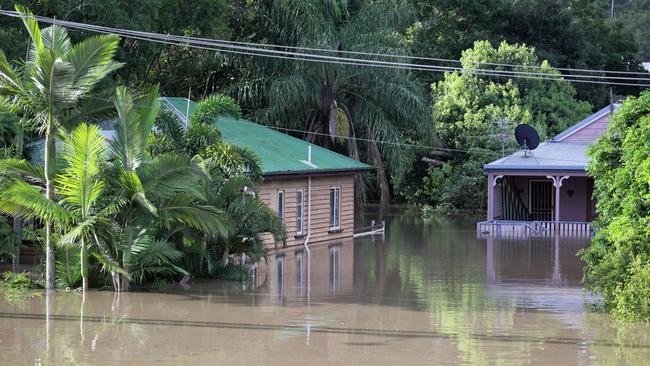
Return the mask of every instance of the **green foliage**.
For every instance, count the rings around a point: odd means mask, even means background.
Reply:
[[[639,61],[647,59],[637,55],[637,47],[632,31],[641,33],[637,40],[645,42],[642,34],[647,31],[647,23],[643,23],[647,7],[642,0],[629,3],[640,3],[627,18],[608,19],[611,0],[585,1],[581,0],[520,0],[516,1],[502,0],[483,0],[479,1],[449,0],[444,1],[410,0],[416,8],[419,20],[413,28],[413,51],[418,56],[430,56],[458,59],[464,50],[468,49],[477,41],[486,40],[495,44],[504,40],[511,44],[524,44],[534,48],[536,56],[549,61],[555,67],[581,68],[611,70],[642,70]],[[579,99],[587,101],[597,107],[605,106],[609,100],[609,86],[590,84],[576,84]],[[614,93],[624,95],[638,92],[637,88],[614,87]],[[423,73],[418,77],[432,82],[439,79],[434,73]],[[617,0],[616,5],[621,4],[621,0]]]
[[[197,124],[191,124],[188,128],[185,137],[184,144],[187,155],[192,156],[203,153],[210,146],[220,141],[221,135],[218,129],[208,124],[199,123]]]
[[[252,68],[255,72],[238,83],[237,94],[244,103],[258,105],[263,101],[265,106],[255,113],[256,118],[269,124],[305,131],[306,139],[334,150],[343,151],[355,159],[365,158],[362,154],[365,143],[349,137],[389,142],[385,144],[368,143],[369,159],[377,169],[379,185],[383,187],[381,200],[387,203],[389,198],[387,165],[393,175],[400,177],[410,168],[408,163],[413,151],[402,144],[406,135],[414,131],[420,142],[429,142],[432,135],[428,119],[429,111],[424,90],[411,73],[404,70],[385,68],[364,68],[347,65],[292,61],[259,60]],[[303,1],[276,1],[271,5],[270,34],[281,43],[293,46],[310,47],[400,55],[409,55],[411,46],[405,32],[414,19],[412,9],[406,1],[394,0],[354,3],[346,1],[307,0]],[[328,136],[332,131],[347,134],[338,139]],[[375,56],[363,56],[369,59],[386,60]]]
[[[12,272],[4,272],[2,278],[0,281],[0,289],[7,291],[24,291],[32,289],[38,289],[43,287],[27,275],[27,273],[22,273],[16,274]]]
[[[4,216],[0,215],[0,263],[5,263],[10,262],[16,253],[16,248],[14,244],[14,235],[12,226],[9,224],[8,219]]]
[[[615,294],[615,300],[616,306],[612,311],[618,318],[630,321],[641,319],[646,320],[650,319],[650,262],[643,262],[637,258],[630,266],[628,281],[618,284]]]
[[[474,48],[464,51],[462,59],[463,72],[446,73],[442,81],[432,85],[433,97],[433,119],[434,127],[444,146],[453,149],[449,153],[433,152],[435,159],[444,163],[430,166],[423,184],[407,193],[407,198],[414,202],[425,203],[435,206],[444,203],[458,209],[479,209],[485,206],[485,183],[483,165],[517,148],[513,132],[516,125],[526,123],[533,125],[540,133],[542,139],[553,136],[590,113],[591,106],[586,102],[577,102],[575,89],[567,82],[518,79],[500,79],[481,76],[471,72],[477,67],[475,62],[510,63],[540,66],[537,72],[561,75],[544,61],[539,63],[534,49],[520,45],[511,45],[503,42],[496,48],[486,41],[475,42]],[[498,123],[503,117],[506,121],[502,128]]]
[[[246,176],[256,183],[261,183],[263,175],[260,158],[253,152],[247,148],[234,146],[226,143],[221,142],[212,145],[207,148],[203,156],[213,161],[212,162],[226,178],[237,176]]]
[[[172,243],[166,240],[152,238],[150,235],[142,234],[136,240],[132,249],[132,261],[129,269],[131,277],[136,283],[140,284],[147,279],[155,279],[159,276],[174,276],[180,274],[188,274],[185,270],[176,265],[182,257],[183,253],[177,249]]]
[[[248,264],[239,264],[229,263],[224,265],[220,264],[215,265],[210,274],[210,277],[220,279],[226,280],[243,282],[250,279],[252,271],[252,266]]]
[[[57,248],[55,269],[56,267],[56,284],[58,288],[74,288],[78,287],[82,280],[81,265],[81,257],[79,248],[71,244],[64,244]]]
[[[28,2],[35,14],[90,24],[98,24],[111,27],[190,36],[223,39],[228,38],[230,33],[227,21],[229,0],[197,0],[190,4],[181,0],[144,0],[127,2],[115,0],[109,0],[86,3],[55,0]],[[186,95],[191,85],[193,94],[198,95],[219,85],[229,76],[229,70],[224,67],[225,57],[218,55],[211,51],[182,47],[172,47],[162,44],[137,40],[125,39],[117,51],[116,58],[128,63],[116,73],[116,78],[119,83],[137,88],[144,88],[154,84],[159,84],[166,95]],[[0,21],[0,44],[8,53],[10,59],[24,58],[27,41],[27,34],[13,19],[5,18]],[[11,9],[16,2],[15,0],[0,0],[0,9]],[[72,33],[73,39],[78,40],[82,33]],[[114,84],[108,81],[105,86],[109,88]]]
[[[241,117],[241,109],[236,100],[229,96],[216,94],[215,95],[211,95],[203,99],[197,104],[195,109],[190,117],[190,125],[205,124],[212,125],[217,118],[221,116],[227,116],[237,119]]]
[[[607,133],[591,146],[588,152],[591,160],[588,166],[589,175],[595,178],[594,195],[597,201],[598,218],[595,223],[598,229],[590,247],[582,251],[582,257],[586,262],[584,282],[592,290],[603,295],[605,308],[626,319],[650,320],[650,304],[647,300],[650,259],[650,160],[650,146],[647,141],[650,134],[650,93],[644,92],[637,98],[628,98],[616,113],[610,122]]]
[[[634,0],[621,4],[617,1],[616,15],[620,20],[626,30],[633,34],[636,41],[639,47],[639,53],[641,60],[646,60],[650,59],[650,30],[647,28],[650,21],[650,1],[646,0]]]

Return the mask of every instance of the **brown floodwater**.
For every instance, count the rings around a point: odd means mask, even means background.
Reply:
[[[193,282],[188,289],[173,287],[162,293],[132,293],[90,292],[83,302],[81,294],[60,292],[31,299],[0,299],[0,364],[5,365],[229,365],[297,365],[348,364],[395,365],[428,364],[579,365],[648,364],[650,360],[650,326],[641,324],[617,324],[607,315],[590,310],[597,299],[580,288],[581,264],[575,253],[588,244],[588,240],[564,239],[499,240],[477,239],[473,218],[448,217],[424,221],[413,215],[397,214],[387,218],[386,240],[366,238],[348,242],[312,245],[309,256],[302,248],[291,248],[271,253],[267,261],[256,266],[254,279],[245,284],[220,281]]]

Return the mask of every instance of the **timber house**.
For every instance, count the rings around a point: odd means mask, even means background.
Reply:
[[[355,188],[355,175],[366,172],[372,168],[364,163],[242,118],[221,117],[214,122],[222,137],[223,141],[232,145],[248,148],[260,157],[264,179],[257,192],[262,200],[279,215],[285,227],[287,235],[286,246],[302,245],[307,241],[311,243],[350,239],[354,236]],[[171,110],[185,123],[197,104],[185,98],[171,97],[162,97],[161,101],[163,106]],[[269,246],[281,246],[269,235],[264,235],[264,241]]]
[[[596,214],[593,196],[593,179],[587,176],[586,167],[590,159],[586,155],[587,148],[607,131],[608,123],[619,104],[611,104],[586,118],[549,140],[540,144],[538,148],[530,152],[518,151],[483,166],[487,175],[487,221],[479,222],[477,226],[478,235],[537,236],[563,235],[578,236],[591,236],[591,223]]]

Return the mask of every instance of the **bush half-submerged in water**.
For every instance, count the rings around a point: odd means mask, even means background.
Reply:
[[[41,289],[42,285],[37,282],[33,280],[25,273],[16,274],[11,272],[5,272],[0,280],[0,289],[7,291],[26,291],[32,289]]]
[[[214,278],[233,281],[245,281],[250,279],[252,271],[252,264],[240,264],[228,263],[224,265],[220,264],[214,267],[211,272],[211,277]]]

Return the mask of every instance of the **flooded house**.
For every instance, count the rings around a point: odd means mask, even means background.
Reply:
[[[350,239],[354,236],[355,190],[355,175],[364,173],[371,169],[370,166],[348,157],[242,118],[221,117],[214,123],[220,132],[224,142],[237,146],[248,148],[259,156],[264,179],[257,192],[263,201],[278,214],[284,225],[287,233],[286,246],[303,245],[306,240],[311,243]],[[161,98],[164,106],[170,108],[184,123],[197,105],[185,98],[166,98]],[[272,247],[280,247],[283,243],[276,243],[271,235],[265,235],[264,239],[266,244]]]
[[[611,104],[582,120],[551,139],[542,143],[533,151],[520,150],[483,166],[487,175],[487,221],[477,223],[477,230],[480,235],[553,235],[557,233],[571,235],[591,235],[591,223],[596,214],[593,196],[593,179],[587,175],[586,168],[589,159],[586,154],[587,148],[597,139],[606,132],[610,118],[619,104]]]

